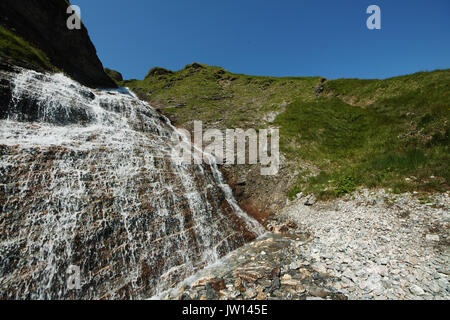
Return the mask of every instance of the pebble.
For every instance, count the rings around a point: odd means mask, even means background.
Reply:
[[[314,271],[337,277],[332,286],[338,290],[345,289],[352,293],[350,298],[359,299],[374,299],[378,297],[392,299],[450,299],[448,276],[449,272],[448,263],[449,259],[448,246],[439,244],[449,242],[450,202],[449,193],[437,193],[429,196],[434,206],[429,206],[420,203],[418,195],[410,194],[393,195],[383,190],[370,191],[362,189],[350,195],[324,204],[318,202],[312,207],[306,207],[294,202],[284,209],[282,215],[294,221],[313,235],[313,240],[307,247],[303,246],[301,254],[312,258]],[[394,290],[385,293],[390,287]]]

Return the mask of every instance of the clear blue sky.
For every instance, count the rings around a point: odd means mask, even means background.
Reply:
[[[256,75],[287,76],[323,76],[329,78],[383,78],[426,70],[450,68],[450,0],[290,0],[160,0],[72,0],[71,3],[80,6],[83,20],[104,66],[120,71],[126,79],[133,78],[142,79],[151,67],[157,66],[177,70],[192,62],[197,62],[220,66],[232,72]],[[366,26],[366,8],[373,3],[381,7],[382,30],[368,30]]]

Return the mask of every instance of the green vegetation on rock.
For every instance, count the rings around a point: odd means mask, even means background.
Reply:
[[[124,80],[123,79],[122,74],[115,70],[109,69],[110,68],[105,68],[104,70],[107,75],[113,80],[117,83],[118,83]]]
[[[194,120],[200,120],[212,127],[229,128],[253,128],[263,125],[263,118],[269,112],[280,112],[284,110],[284,106],[300,96],[307,100],[314,99],[314,87],[320,83],[320,78],[282,78],[250,76],[230,73],[222,68],[195,63],[175,72],[161,68],[152,68],[144,80],[130,80],[120,83],[130,88],[141,98],[162,109],[175,123],[185,125]]]
[[[29,43],[19,36],[13,33],[4,27],[0,25],[0,58],[7,59],[12,63],[17,64],[23,66],[33,66],[43,70],[50,70],[54,69],[49,60],[47,56],[40,50],[30,45]]]

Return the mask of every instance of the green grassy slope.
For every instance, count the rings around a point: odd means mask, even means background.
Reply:
[[[447,191],[450,172],[450,146],[448,121],[450,117],[450,70],[417,74],[384,80],[340,80],[330,81],[325,84],[325,94],[312,103],[299,100],[288,106],[287,111],[277,118],[276,123],[281,128],[281,150],[289,156],[302,158],[310,161],[320,168],[320,174],[310,178],[300,175],[296,186],[290,192],[291,196],[301,190],[314,192],[323,197],[337,196],[351,191],[358,186],[376,187],[381,186],[389,188],[397,192],[418,190],[429,191]]]
[[[32,46],[26,41],[2,26],[0,26],[0,58],[10,61],[11,63],[23,66],[32,66],[41,70],[52,70],[54,69],[46,55],[40,50]]]
[[[154,104],[162,106],[162,111],[180,125],[188,127],[193,120],[201,120],[207,123],[206,127],[233,128],[258,128],[274,125],[280,128],[281,150],[295,165],[300,173],[295,185],[288,193],[291,197],[300,191],[313,192],[321,198],[335,197],[350,192],[359,186],[390,188],[394,191],[423,191],[448,190],[450,155],[449,151],[450,85],[450,70],[440,70],[381,80],[340,79],[325,82],[321,94],[316,96],[316,88],[321,85],[321,78],[282,78],[249,76],[230,73],[218,67],[194,64],[176,72],[155,67],[143,81],[136,80],[124,81],[122,85],[128,86],[142,98]],[[280,113],[273,124],[265,121],[266,115],[275,112]],[[318,169],[314,174],[302,168],[305,162]]]
[[[250,76],[230,73],[221,68],[194,63],[177,72],[168,71],[161,68],[153,68],[144,80],[131,80],[122,82],[122,85],[129,87],[143,99],[148,101],[155,105],[164,107],[164,111],[176,124],[184,124],[193,120],[201,120],[214,126],[231,128],[238,127],[244,128],[251,127],[259,127],[261,123],[261,117],[269,111],[281,111],[284,105],[293,101],[298,97],[308,100],[314,99],[314,87],[320,83],[320,78],[282,78]]]

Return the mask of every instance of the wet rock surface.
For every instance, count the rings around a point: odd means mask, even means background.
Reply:
[[[346,297],[330,286],[331,282],[330,276],[316,272],[302,255],[300,248],[307,245],[311,239],[309,234],[297,232],[276,235],[268,234],[255,241],[240,248],[228,255],[217,264],[202,270],[179,288],[165,293],[158,298],[165,299],[202,300],[269,300],[292,299],[303,300],[312,298],[329,299],[346,299]]]
[[[175,130],[166,119],[126,90],[91,90],[60,74],[43,74],[27,70],[11,73],[0,73],[0,78],[8,82],[10,101],[5,105],[6,115],[0,122],[0,299],[146,299],[173,285],[233,250],[256,238],[263,229],[239,208],[216,166],[180,164],[172,159],[175,141],[171,140]],[[68,286],[68,268],[72,265],[80,268],[80,290],[71,290]],[[217,283],[212,288],[223,288],[223,283]]]

